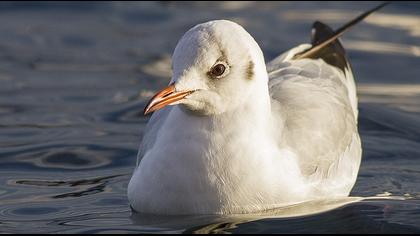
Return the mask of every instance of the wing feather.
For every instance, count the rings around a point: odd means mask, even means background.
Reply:
[[[306,50],[310,45],[301,45],[281,55],[268,64],[269,74],[269,89],[272,103],[273,111],[279,113],[275,115],[284,126],[282,134],[278,139],[279,145],[293,151],[297,154],[302,172],[306,177],[315,181],[321,181],[334,180],[339,174],[348,173],[342,178],[348,178],[350,181],[341,181],[342,185],[349,191],[354,183],[361,157],[361,149],[360,140],[357,129],[357,97],[351,68],[345,55],[345,51],[340,42],[337,40],[326,48],[319,51],[310,58],[298,59],[293,59],[294,55]],[[330,28],[319,22],[314,24],[313,44],[330,34]],[[349,167],[349,163],[353,163],[349,171],[344,171]]]

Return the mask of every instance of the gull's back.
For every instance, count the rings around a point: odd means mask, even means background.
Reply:
[[[351,68],[344,49],[339,41],[337,40],[308,58],[294,60],[293,56],[307,49],[312,45],[301,45],[283,54],[269,63],[267,67],[270,79],[269,86],[273,111],[282,124],[283,130],[278,138],[280,146],[288,149],[295,153],[299,160],[299,165],[303,175],[314,185],[313,190],[321,195],[328,195],[347,196],[355,182],[361,159],[361,145],[357,127],[357,115],[358,117],[356,90]],[[333,34],[333,30],[318,21],[313,25],[312,44],[315,45]]]

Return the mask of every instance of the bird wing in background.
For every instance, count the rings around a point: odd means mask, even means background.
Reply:
[[[299,164],[302,174],[315,184],[322,182],[320,192],[335,192],[341,195],[348,194],[356,179],[361,159],[361,143],[357,128],[357,120],[358,114],[356,88],[350,64],[347,59],[345,51],[338,38],[345,32],[371,14],[389,3],[385,2],[370,10],[363,13],[335,31],[326,25],[318,21],[313,24],[311,45],[301,45],[292,49],[276,58],[267,65],[269,76],[269,89],[273,111],[273,117],[279,117],[279,122],[284,122],[284,127],[278,140],[280,146],[288,149],[297,154]]]
[[[332,36],[334,32],[331,28],[320,22],[315,22],[312,31],[312,45],[301,45],[281,55],[268,64],[267,68],[269,73],[269,87],[274,116],[280,118],[284,124],[284,128],[278,140],[280,145],[297,154],[302,173],[307,177],[319,181],[337,180],[337,178],[355,178],[360,162],[360,141],[357,129],[357,100],[354,82],[350,65],[346,57],[345,51],[338,39],[305,58],[293,59],[296,55]],[[353,181],[341,181],[341,183],[348,183]],[[346,186],[334,186],[340,188]]]

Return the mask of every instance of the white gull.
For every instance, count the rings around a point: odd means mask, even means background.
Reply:
[[[313,26],[312,45],[304,44],[294,48],[276,58],[266,66],[262,51],[252,36],[236,23],[225,20],[217,20],[197,25],[188,31],[177,44],[172,60],[173,76],[169,86],[156,94],[146,108],[145,113],[154,112],[147,126],[138,157],[138,164],[128,185],[128,198],[133,209],[140,212],[160,214],[232,214],[256,212],[312,200],[348,196],[356,180],[361,158],[361,145],[357,127],[357,98],[352,72],[343,48],[337,38],[342,32],[332,30],[318,21]]]

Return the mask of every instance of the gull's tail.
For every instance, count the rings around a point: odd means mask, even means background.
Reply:
[[[312,36],[312,47],[294,56],[293,59],[314,58],[323,58],[323,56],[318,54],[324,54],[322,49],[331,46],[332,42],[337,42],[338,37],[339,37],[353,26],[358,23],[364,19],[369,15],[374,12],[380,9],[390,2],[385,2],[374,8],[360,15],[354,19],[347,23],[336,31],[331,30],[328,26],[319,22],[315,22],[313,28],[315,32]],[[325,32],[328,34],[319,36],[320,32]],[[342,48],[341,44],[338,46]],[[340,50],[339,48],[336,49]]]

